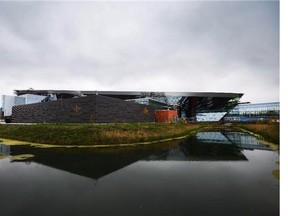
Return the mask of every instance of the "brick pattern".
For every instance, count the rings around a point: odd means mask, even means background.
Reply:
[[[125,122],[154,122],[155,118],[154,116],[155,108],[153,107],[113,98],[96,95],[92,96],[53,101],[42,103],[14,106],[12,109],[12,122],[15,123],[102,123]]]

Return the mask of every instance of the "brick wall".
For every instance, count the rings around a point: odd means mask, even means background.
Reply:
[[[130,102],[103,96],[95,95],[84,97],[76,98],[32,104],[15,106],[12,109],[12,122],[17,123],[89,123],[101,123],[124,122],[153,122],[155,109],[154,107],[138,104],[134,102]]]

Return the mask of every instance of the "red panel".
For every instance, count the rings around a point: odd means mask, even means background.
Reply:
[[[155,113],[156,122],[160,122],[169,123],[174,122],[177,117],[177,111],[175,110],[156,110]]]

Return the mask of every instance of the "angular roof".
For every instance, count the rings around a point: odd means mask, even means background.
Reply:
[[[15,95],[31,94],[42,95],[55,94],[62,95],[60,94],[67,95],[93,95],[114,96],[119,96],[119,97],[123,96],[128,99],[129,98],[133,99],[134,98],[144,97],[149,96],[173,96],[194,97],[226,97],[231,98],[242,97],[244,93],[238,93],[216,92],[159,92],[137,91],[102,91],[70,90],[39,90],[30,89],[26,90],[14,90]]]

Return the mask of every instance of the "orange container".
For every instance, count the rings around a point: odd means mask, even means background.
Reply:
[[[168,123],[175,122],[177,118],[178,114],[177,116],[177,111],[175,110],[156,110],[155,113],[155,118],[156,122],[161,122]]]

